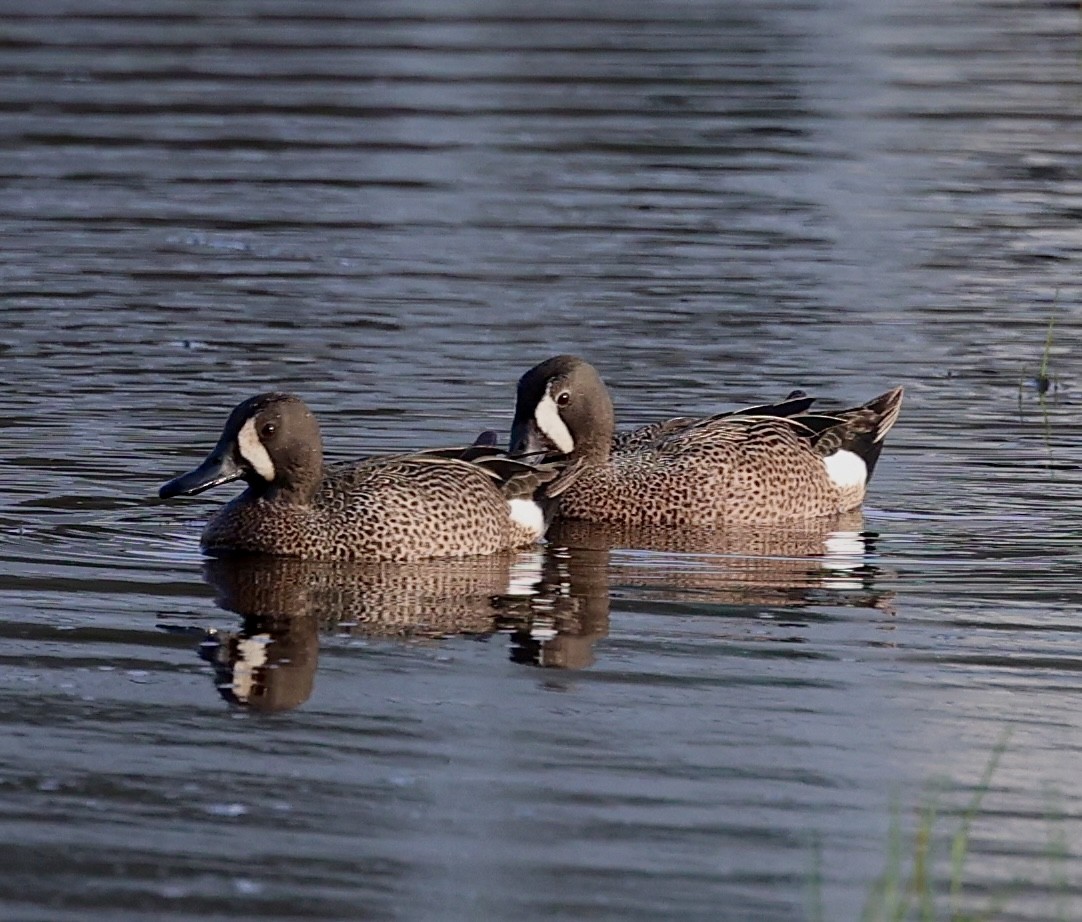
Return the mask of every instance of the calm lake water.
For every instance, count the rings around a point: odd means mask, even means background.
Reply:
[[[633,2],[382,2],[11,0],[0,14],[0,312],[0,581],[3,639],[0,678],[0,914],[5,920],[488,919],[856,919],[886,861],[893,804],[908,831],[929,788],[939,788],[938,877],[946,873],[947,842],[998,741],[1011,734],[972,830],[964,899],[1005,919],[1070,919],[1082,914],[1082,617],[1082,441],[1074,349],[1082,324],[1082,77],[1077,3],[976,0]],[[383,569],[204,562],[197,548],[201,523],[232,490],[161,504],[156,487],[204,456],[234,403],[266,388],[294,389],[315,408],[332,458],[465,442],[483,428],[508,429],[518,375],[563,350],[586,355],[608,378],[624,425],[774,399],[797,386],[846,406],[902,383],[908,394],[862,515],[825,529],[708,539],[692,535],[621,536],[571,528],[512,558]],[[1053,315],[1049,394],[1033,386]]]

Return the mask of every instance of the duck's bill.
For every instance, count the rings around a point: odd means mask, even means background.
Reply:
[[[511,431],[509,445],[509,453],[513,455],[542,455],[554,449],[533,420],[520,421],[516,420]]]
[[[160,488],[159,496],[164,499],[182,495],[194,495],[219,485],[238,479],[243,476],[243,471],[228,454],[222,455],[212,454],[199,467],[188,473],[172,479]]]

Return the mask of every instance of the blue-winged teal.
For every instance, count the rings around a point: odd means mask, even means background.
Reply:
[[[316,559],[413,560],[437,557],[486,554],[534,543],[543,533],[555,498],[573,481],[576,469],[559,462],[534,465],[509,459],[482,446],[461,450],[434,450],[324,466],[319,424],[299,397],[271,392],[248,399],[234,409],[215,448],[198,468],[165,484],[159,491],[162,498],[193,494],[236,479],[245,479],[249,489],[213,514],[202,535],[202,547],[210,553],[248,552]]]
[[[596,369],[578,357],[564,355],[552,358],[531,369],[520,379],[510,447],[511,453],[528,455],[554,450],[581,461],[585,468],[560,499],[560,518],[643,525],[735,525],[776,523],[836,514],[860,506],[885,437],[898,417],[903,389],[892,390],[859,407],[828,414],[808,413],[812,400],[799,392],[781,404],[760,406],[706,418],[676,418],[615,436],[613,403]]]

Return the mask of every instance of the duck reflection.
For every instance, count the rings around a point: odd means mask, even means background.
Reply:
[[[611,597],[633,595],[637,601],[795,610],[825,605],[888,609],[893,595],[878,590],[879,568],[870,562],[876,536],[863,531],[860,511],[786,528],[729,530],[615,526],[575,521],[557,521],[548,532],[549,545],[543,579],[528,607],[508,606],[499,622],[511,635],[514,661],[568,669],[588,668],[593,662],[596,642],[608,635]]]
[[[214,589],[218,606],[242,616],[237,631],[208,631],[200,646],[200,656],[214,666],[217,689],[227,701],[256,710],[276,711],[294,708],[306,701],[313,689],[321,633],[379,638],[432,639],[453,635],[486,636],[511,629],[507,624],[530,625],[535,611],[552,627],[545,643],[562,643],[558,635],[578,624],[561,613],[575,605],[563,588],[562,579],[542,547],[525,552],[457,560],[367,564],[300,561],[296,559],[254,556],[233,556],[206,560],[203,577]],[[512,659],[524,661],[513,648]]]
[[[594,644],[609,631],[608,548],[581,547],[574,550],[551,544],[546,551],[541,579],[534,594],[527,601],[505,597],[497,601],[500,612],[498,627],[510,635],[512,660],[519,663],[557,669],[582,669],[594,664]]]
[[[729,605],[804,607],[819,604],[888,608],[891,595],[877,590],[878,568],[870,562],[876,535],[863,531],[863,518],[859,510],[839,516],[780,528],[718,530],[699,528],[621,527],[574,521],[559,521],[549,530],[549,540],[575,559],[587,553],[594,555],[589,571],[595,583],[601,575],[608,582],[592,591],[608,594],[610,587],[634,588],[639,599],[655,596],[669,602],[683,600]]]
[[[199,655],[214,667],[216,688],[226,701],[258,711],[273,712],[295,708],[308,699],[312,691],[318,654],[318,618],[307,616],[298,617],[252,614],[244,616],[239,631],[208,631],[199,648]]]
[[[227,557],[206,561],[203,575],[216,592],[216,604],[241,616],[238,630],[208,632],[200,647],[200,655],[213,665],[218,691],[229,702],[255,710],[280,711],[300,706],[312,693],[321,633],[409,640],[461,636],[507,635],[513,662],[554,669],[582,669],[594,664],[596,643],[609,633],[610,597],[634,593],[635,600],[795,609],[827,604],[887,608],[891,597],[876,588],[879,571],[869,560],[875,536],[864,532],[860,513],[788,529],[732,531],[625,528],[565,521],[552,526],[548,546],[512,555],[403,564],[349,564],[266,557]]]

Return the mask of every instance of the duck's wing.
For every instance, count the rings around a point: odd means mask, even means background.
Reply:
[[[614,436],[612,451],[616,453],[636,453],[650,449],[676,434],[680,433],[701,420],[694,417],[680,417],[654,423],[626,432],[618,433]]]
[[[580,475],[584,465],[582,461],[572,461],[561,455],[552,455],[539,462],[526,461],[503,454],[491,454],[475,459],[472,463],[494,479],[507,499],[554,499],[571,486]]]
[[[679,417],[655,423],[616,435],[613,446],[614,453],[634,453],[653,449],[701,428],[732,432],[734,437],[747,430],[752,422],[767,419],[791,419],[805,413],[816,399],[802,391],[794,390],[782,402],[752,406],[707,417]],[[725,426],[726,421],[733,421],[733,426]]]
[[[466,476],[485,475],[508,499],[532,497],[541,490],[546,497],[554,498],[568,488],[580,474],[581,462],[571,462],[565,455],[550,455],[541,460],[511,456],[501,449],[476,443],[470,446],[429,449],[396,455],[383,456],[352,463],[348,462],[333,466],[340,474],[359,477],[391,473],[403,476],[418,475],[437,467]]]
[[[885,437],[898,419],[903,393],[902,388],[895,388],[860,406],[831,413],[809,413],[798,410],[787,415],[742,411],[701,420],[672,436],[657,447],[660,452],[679,453],[727,445],[740,449],[773,445],[788,445],[794,449],[805,448],[826,459],[840,451],[852,452],[863,460],[870,478],[880,454]]]

